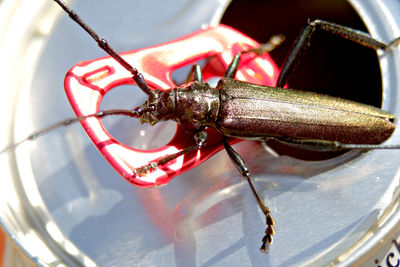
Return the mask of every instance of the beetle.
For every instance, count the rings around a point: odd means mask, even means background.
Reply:
[[[304,92],[283,88],[297,64],[310,45],[313,34],[318,28],[373,49],[389,50],[400,42],[397,38],[387,45],[372,38],[367,34],[336,24],[320,20],[309,21],[297,40],[282,69],[276,87],[263,86],[235,80],[234,79],[242,54],[252,52],[261,53],[265,52],[264,47],[239,52],[232,61],[225,74],[216,87],[212,89],[203,79],[200,67],[196,64],[192,70],[194,82],[167,91],[153,90],[147,84],[142,74],[117,54],[109,44],[98,36],[76,13],[60,0],[53,0],[68,13],[70,17],[89,33],[101,48],[131,73],[133,80],[149,98],[144,104],[134,110],[109,110],[61,122],[34,134],[20,142],[6,148],[1,153],[14,148],[26,140],[31,140],[55,128],[93,117],[102,117],[112,115],[123,115],[137,118],[143,123],[155,124],[164,120],[175,120],[189,133],[193,135],[194,145],[136,169],[135,176],[144,175],[170,162],[180,156],[201,149],[207,145],[207,133],[203,130],[207,127],[215,128],[223,137],[223,144],[232,162],[249,184],[250,188],[266,218],[266,229],[260,250],[267,251],[272,239],[275,224],[270,211],[261,199],[251,180],[250,173],[243,159],[228,143],[229,138],[234,137],[243,139],[262,140],[272,139],[298,146],[305,146],[311,149],[326,150],[359,149],[399,149],[399,146],[379,145],[391,136],[395,129],[394,122],[395,118],[392,114],[371,106],[314,93]]]

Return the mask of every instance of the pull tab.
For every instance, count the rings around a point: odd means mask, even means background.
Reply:
[[[170,42],[152,47],[121,53],[122,57],[142,73],[148,85],[154,88],[166,90],[176,87],[171,77],[172,73],[181,66],[193,64],[200,60],[212,57],[202,71],[205,80],[212,77],[223,76],[234,55],[240,51],[258,47],[258,43],[239,32],[226,26],[221,25],[214,28],[208,28]],[[197,166],[223,148],[222,138],[214,129],[206,129],[208,136],[207,146],[196,153],[181,156],[164,166],[141,176],[134,176],[135,169],[146,165],[167,155],[175,153],[193,144],[193,136],[188,135],[178,124],[174,137],[169,143],[157,149],[151,150],[140,150],[121,144],[108,133],[99,118],[91,117],[80,122],[91,140],[100,152],[115,169],[121,175],[132,184],[143,187],[161,186],[167,183],[174,177]],[[104,96],[118,85],[132,84],[131,74],[110,57],[106,57],[77,64],[67,73],[64,83],[67,96],[76,115],[82,116],[98,112]],[[268,54],[259,56],[244,55],[236,77],[237,79],[264,85],[275,85],[278,75],[278,69]],[[240,140],[231,140],[235,142]]]

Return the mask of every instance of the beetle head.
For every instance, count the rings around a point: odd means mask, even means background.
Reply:
[[[143,105],[139,107],[141,113],[140,120],[141,123],[148,123],[152,125],[156,124],[157,122],[172,119],[174,115],[175,105],[175,89],[165,91],[156,89],[151,92],[147,101]]]

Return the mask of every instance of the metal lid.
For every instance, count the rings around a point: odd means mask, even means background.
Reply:
[[[33,142],[24,144],[13,153],[0,156],[1,182],[1,222],[3,227],[21,249],[37,264],[98,265],[223,265],[320,265],[377,264],[385,260],[389,249],[396,249],[391,240],[399,236],[398,189],[398,161],[400,151],[371,151],[364,153],[350,152],[333,159],[315,162],[298,160],[286,157],[274,158],[254,142],[243,142],[235,146],[248,163],[260,192],[271,209],[277,224],[275,239],[268,256],[258,251],[264,229],[264,220],[246,184],[234,168],[224,152],[218,154],[200,166],[178,177],[162,188],[144,189],[133,187],[119,177],[94,148],[80,127],[76,125],[53,132]],[[0,101],[1,131],[5,137],[0,140],[1,147],[51,123],[73,115],[62,89],[64,76],[69,68],[80,61],[105,56],[92,41],[51,1],[3,0],[0,5],[0,56],[2,60],[0,75],[2,86]],[[161,43],[192,32],[205,24],[217,24],[229,1],[154,1],[96,1],[95,5],[86,1],[74,1],[71,6],[120,52]],[[374,37],[387,42],[399,35],[400,2],[396,1],[350,0]],[[156,146],[167,142],[168,138],[153,143],[156,132],[165,137],[176,126],[167,123],[158,128],[142,126],[135,121],[110,118],[107,126],[109,130],[120,134],[119,138],[136,146]],[[399,47],[386,54],[379,53],[383,85],[383,108],[399,116]],[[130,87],[122,87],[120,95],[115,95],[104,107],[132,107],[146,98]],[[397,130],[389,143],[400,144],[399,135]]]

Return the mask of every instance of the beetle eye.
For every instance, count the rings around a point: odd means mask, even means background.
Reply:
[[[149,112],[156,110],[156,108],[154,104],[151,104],[147,106],[146,111]]]

